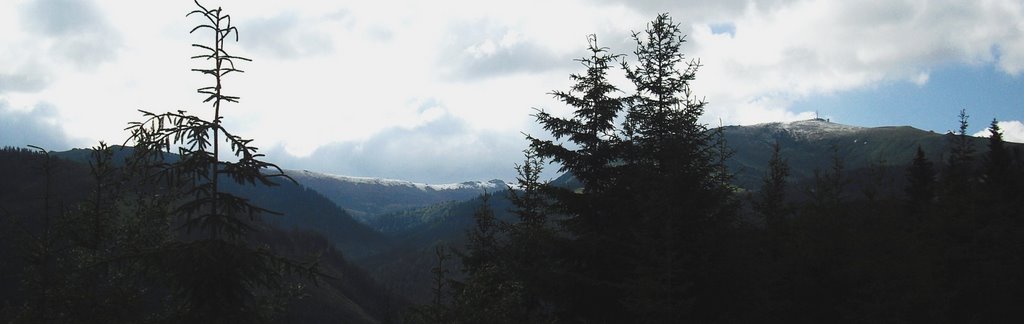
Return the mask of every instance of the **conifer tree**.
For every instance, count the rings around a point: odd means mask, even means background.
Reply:
[[[150,231],[148,227],[136,227],[135,217],[127,217],[123,212],[133,205],[122,197],[126,192],[121,188],[125,180],[112,162],[112,150],[102,142],[93,148],[87,168],[57,157],[44,149],[32,146],[41,152],[31,154],[40,159],[35,167],[42,175],[41,211],[37,214],[28,214],[13,219],[11,224],[18,239],[17,253],[22,254],[24,269],[16,275],[21,276],[22,304],[4,306],[4,310],[18,310],[0,317],[17,322],[68,322],[85,323],[140,322],[148,316],[145,297],[156,298],[153,279],[132,255],[155,247],[147,242],[162,240],[161,232]],[[86,172],[91,174],[91,191],[78,181],[89,181],[79,175]],[[70,186],[85,191],[68,195],[70,189],[59,186]]]
[[[460,254],[463,266],[463,271],[467,273],[473,273],[479,271],[480,268],[497,263],[499,244],[498,236],[499,234],[499,222],[496,218],[489,202],[491,194],[485,192],[481,197],[481,205],[473,214],[475,225],[469,232],[467,236],[469,241],[466,247],[466,251]]]
[[[517,173],[516,187],[509,186],[507,191],[510,200],[516,208],[514,212],[519,218],[519,222],[515,224],[514,228],[520,228],[525,231],[541,230],[547,222],[546,207],[546,198],[544,194],[545,184],[540,181],[540,177],[543,170],[544,159],[537,154],[531,147],[524,151],[525,158],[522,164],[516,164],[514,167]]]
[[[730,177],[722,166],[728,157],[727,148],[714,138],[715,134],[699,121],[707,102],[694,96],[690,85],[701,65],[697,60],[686,60],[680,49],[685,40],[678,25],[666,14],[660,14],[641,32],[634,32],[636,64],[623,63],[626,76],[634,85],[636,93],[629,97],[624,127],[625,143],[623,185],[630,190],[626,195],[633,221],[630,253],[635,263],[633,274],[626,281],[629,310],[646,322],[671,322],[697,318],[717,311],[709,308],[718,293],[711,288],[715,273],[713,261],[723,248],[717,241],[732,222],[732,187],[723,181]]]
[[[786,202],[787,179],[790,172],[787,160],[781,156],[781,148],[780,143],[776,142],[771,145],[772,149],[772,155],[768,162],[768,169],[765,176],[762,181],[761,190],[757,193],[758,197],[754,202],[754,207],[764,218],[769,231],[776,231],[778,227],[784,220],[788,213]]]
[[[59,211],[56,207],[57,198],[53,191],[54,172],[57,167],[57,158],[50,155],[50,152],[37,146],[28,145],[40,153],[37,158],[42,160],[34,168],[44,179],[42,191],[39,195],[41,202],[38,224],[31,220],[25,222],[31,225],[18,225],[24,238],[24,256],[26,267],[23,282],[26,298],[26,303],[22,308],[19,320],[25,322],[50,322],[60,320],[58,314],[50,311],[58,306],[59,290],[63,285],[60,281],[60,272],[57,268],[59,243],[60,234],[56,225]]]
[[[952,222],[948,225],[961,231],[973,228],[975,194],[976,186],[974,164],[974,158],[975,148],[967,131],[968,125],[968,116],[965,109],[961,109],[958,115],[958,130],[953,134],[949,135],[949,155],[945,162],[942,174],[942,184],[940,194],[940,199],[945,213],[949,215]]]
[[[877,161],[873,161],[868,165],[867,170],[866,178],[862,185],[861,192],[868,201],[868,205],[872,208],[878,208],[880,203],[893,195],[890,193],[892,178],[889,177],[887,170],[887,162],[883,159]]]
[[[960,192],[967,192],[971,183],[972,172],[975,149],[971,142],[971,137],[967,134],[968,122],[968,116],[965,109],[961,109],[958,116],[958,129],[950,138],[949,148],[950,154],[946,162],[945,178],[949,195],[956,195]]]
[[[440,324],[454,322],[454,314],[452,309],[446,298],[450,293],[450,289],[453,282],[448,275],[449,272],[447,264],[450,255],[446,250],[445,246],[439,244],[434,247],[435,257],[437,264],[430,270],[433,274],[431,285],[431,294],[432,296],[430,304],[417,306],[411,309],[406,319],[406,322],[419,323],[433,323]]]
[[[935,173],[932,162],[928,160],[923,149],[918,145],[915,156],[910,166],[906,171],[907,185],[905,189],[905,193],[907,198],[907,207],[911,214],[916,214],[924,209],[932,202],[934,195],[934,191]]]
[[[126,236],[128,229],[120,207],[125,205],[123,196],[128,194],[123,190],[121,172],[114,166],[113,149],[101,141],[98,146],[92,148],[91,157],[88,163],[94,186],[87,199],[76,208],[61,217],[62,228],[67,244],[62,273],[67,279],[64,287],[68,292],[63,307],[69,311],[62,315],[79,322],[105,323],[120,321],[138,321],[144,317],[143,299],[146,294],[145,285],[152,285],[153,281],[145,275],[135,260],[126,260],[125,256],[137,251],[154,247],[141,240],[134,240]],[[131,229],[135,233],[158,241],[164,235],[150,231]]]
[[[1021,201],[1020,172],[1005,142],[997,120],[993,119],[989,128],[988,151],[984,158],[984,169],[981,175],[983,182],[977,219],[979,227],[977,257],[987,269],[980,289],[994,314],[988,318],[1009,318],[1020,317],[1014,312],[1011,300],[1024,300],[1023,284],[1019,279],[1024,271],[1024,261],[1019,257],[1024,251],[1024,225],[1021,218]]]
[[[699,122],[705,102],[692,94],[689,84],[700,65],[696,60],[686,61],[680,50],[684,39],[679,28],[667,14],[661,14],[642,32],[634,33],[636,64],[620,63],[638,93],[625,98],[612,97],[618,90],[606,80],[607,69],[618,57],[597,46],[595,37],[590,38],[590,57],[579,60],[587,70],[586,75],[572,74],[571,79],[576,82],[569,92],[553,92],[556,98],[575,108],[573,118],[559,118],[540,111],[537,121],[558,140],[568,140],[566,144],[529,137],[538,156],[562,165],[560,171],[573,174],[583,187],[578,190],[551,188],[552,211],[561,215],[569,239],[560,253],[567,264],[564,290],[574,292],[575,297],[557,298],[557,310],[566,321],[675,321],[694,317],[700,302],[709,303],[714,294],[710,278],[714,272],[711,260],[719,248],[714,242],[732,222],[732,187],[727,183],[731,176],[724,164],[729,156],[725,141]]]
[[[558,171],[572,174],[583,185],[578,191],[565,188],[546,186],[544,190],[553,198],[551,207],[553,212],[565,215],[560,222],[574,239],[556,249],[569,260],[570,268],[565,270],[569,273],[560,284],[565,285],[564,291],[573,291],[573,296],[565,294],[556,301],[561,312],[575,316],[588,315],[590,320],[615,320],[604,315],[623,312],[615,299],[622,294],[612,281],[622,279],[629,270],[621,259],[626,253],[623,246],[613,242],[621,242],[629,233],[623,230],[629,221],[624,215],[624,209],[620,169],[623,159],[620,132],[616,119],[624,109],[622,99],[616,96],[618,89],[607,80],[607,73],[621,55],[609,54],[607,48],[599,46],[596,36],[588,36],[588,56],[576,60],[584,67],[585,73],[569,75],[574,83],[568,91],[554,91],[550,93],[558,100],[574,108],[573,117],[565,118],[551,115],[544,111],[536,113],[537,122],[556,139],[570,142],[565,144],[529,136],[531,147],[539,158],[562,165]]]
[[[550,225],[548,221],[549,201],[547,194],[551,191],[547,183],[540,182],[544,161],[533,149],[526,149],[524,153],[524,163],[515,165],[517,176],[516,187],[509,186],[508,195],[514,207],[511,211],[518,217],[518,221],[503,225],[503,230],[507,235],[507,241],[503,248],[505,252],[504,266],[510,276],[505,282],[520,284],[522,288],[518,305],[518,314],[514,314],[514,318],[521,322],[549,322],[551,317],[544,305],[550,305],[552,300],[556,299],[555,292],[561,290],[565,270],[555,258],[559,249],[565,242]]]
[[[606,79],[608,70],[621,55],[607,54],[608,48],[598,46],[597,36],[591,35],[588,39],[588,49],[592,55],[577,60],[586,70],[585,74],[571,74],[570,79],[576,82],[569,91],[552,91],[551,96],[576,109],[572,118],[564,118],[553,116],[542,110],[535,115],[538,122],[556,139],[567,139],[579,148],[575,150],[549,140],[543,140],[530,136],[531,149],[536,151],[537,156],[561,164],[560,172],[570,172],[583,183],[585,192],[602,192],[615,180],[614,169],[610,165],[620,159],[617,149],[618,135],[615,119],[623,108],[621,99],[612,95],[620,91]]]
[[[287,177],[276,165],[263,161],[252,141],[229,132],[223,125],[222,107],[224,103],[238,103],[239,97],[224,94],[223,82],[227,75],[244,72],[235,65],[249,59],[229,54],[225,46],[230,37],[238,38],[238,31],[231,23],[231,17],[220,8],[209,9],[196,2],[198,8],[186,16],[199,16],[203,21],[190,32],[209,32],[213,42],[208,45],[192,44],[203,53],[192,57],[213,65],[192,70],[211,77],[213,84],[197,90],[212,107],[212,118],[207,120],[182,110],[158,114],[142,111],[145,121],[129,123],[130,140],[157,171],[156,177],[171,188],[180,202],[173,210],[174,222],[184,231],[177,240],[152,253],[151,257],[160,261],[169,273],[177,303],[172,321],[201,322],[242,322],[265,321],[272,317],[267,306],[274,302],[266,291],[279,289],[286,271],[302,271],[310,274],[313,270],[274,255],[265,247],[255,246],[249,242],[249,235],[259,229],[259,215],[270,212],[223,190],[222,181],[233,181],[241,185],[275,185],[274,177]],[[167,159],[162,154],[176,148],[178,158],[175,162]],[[222,153],[229,153],[238,159],[234,161],[221,161]]]
[[[728,166],[728,162],[736,152],[729,147],[728,141],[725,135],[725,127],[720,122],[719,127],[708,131],[712,134],[709,138],[709,145],[708,149],[713,158],[713,170],[712,177],[717,186],[728,191],[735,191],[735,187],[733,183],[734,175],[730,170]]]
[[[837,146],[832,146],[832,152],[831,164],[828,170],[823,171],[819,169],[814,170],[814,180],[808,192],[812,207],[819,213],[829,214],[840,211],[840,207],[843,202],[844,189],[848,181],[844,174],[844,163]]]
[[[1016,176],[1013,172],[1013,159],[1003,139],[1003,135],[996,119],[993,119],[989,127],[988,152],[985,161],[985,182],[990,189],[988,194],[1003,200],[1010,199],[1014,194],[1014,180],[1016,180]]]
[[[457,252],[462,261],[463,271],[466,275],[465,281],[454,285],[455,289],[452,318],[454,322],[475,323],[516,323],[529,321],[528,308],[524,303],[525,288],[512,269],[503,227],[500,221],[496,219],[494,213],[489,204],[490,194],[486,193],[481,198],[481,206],[474,212],[475,226],[468,233],[469,240],[465,251]]]
[[[659,14],[644,32],[634,32],[633,38],[637,46],[634,52],[638,64],[632,67],[624,61],[623,66],[627,77],[636,88],[636,93],[628,98],[629,107],[624,127],[627,137],[644,155],[630,156],[634,163],[668,169],[689,163],[702,169],[695,172],[711,173],[705,170],[708,157],[702,155],[708,140],[707,127],[698,121],[706,103],[693,95],[689,82],[695,80],[696,74],[701,65],[696,59],[686,62],[680,48],[686,39],[675,22],[666,14]],[[677,66],[686,64],[686,69],[680,70]]]

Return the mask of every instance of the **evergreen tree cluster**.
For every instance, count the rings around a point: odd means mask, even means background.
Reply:
[[[497,223],[485,202],[476,215],[476,227],[466,235],[469,242],[460,252],[462,280],[449,279],[452,301],[427,307],[442,317],[420,318],[423,322],[467,323],[494,322],[603,322],[622,323],[729,322],[1013,322],[1023,319],[1017,310],[1024,298],[1024,220],[1021,216],[1024,180],[1021,156],[1005,146],[995,120],[991,123],[988,150],[979,155],[966,132],[968,117],[962,110],[957,133],[951,134],[946,159],[935,165],[920,147],[905,172],[905,190],[892,190],[893,178],[882,161],[857,174],[866,174],[859,192],[850,191],[851,174],[836,148],[828,169],[815,171],[809,183],[789,183],[790,167],[775,142],[761,189],[741,196],[724,164],[731,154],[721,132],[698,122],[705,104],[689,88],[701,64],[684,58],[680,46],[686,41],[668,15],[660,15],[634,37],[634,63],[597,45],[596,36],[589,37],[588,56],[580,59],[584,72],[571,75],[571,90],[551,92],[555,98],[575,109],[571,116],[559,117],[540,110],[535,116],[553,140],[529,136],[530,144],[517,189],[508,191],[517,207],[518,222]],[[544,164],[538,161],[552,161],[579,180],[580,187],[561,187],[540,182],[535,172]],[[614,66],[620,67],[636,91],[627,95],[607,80]]]
[[[661,14],[642,32],[633,33],[635,63],[598,45],[596,36],[589,37],[588,56],[578,60],[585,72],[569,76],[574,83],[570,90],[551,92],[556,99],[576,109],[572,117],[562,118],[540,110],[535,117],[554,140],[528,136],[531,143],[525,163],[516,167],[520,174],[518,190],[509,190],[520,221],[494,228],[485,208],[477,214],[477,228],[471,232],[462,262],[466,280],[453,287],[455,322],[489,322],[501,319],[512,322],[580,321],[587,322],[676,322],[710,310],[718,304],[697,296],[727,297],[718,293],[728,285],[726,273],[732,270],[715,261],[726,247],[718,243],[736,222],[735,211],[738,207],[724,162],[729,154],[720,136],[699,121],[706,102],[696,97],[689,86],[701,64],[695,60],[687,60],[680,50],[685,37],[667,14]],[[551,186],[538,181],[542,160],[560,164],[560,172],[570,172],[582,185],[580,189]],[[608,74],[616,67],[621,69],[636,91],[629,96],[608,81]],[[490,292],[503,299],[485,298],[471,292]]]

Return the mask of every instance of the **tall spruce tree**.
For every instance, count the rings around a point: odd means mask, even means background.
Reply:
[[[965,109],[961,109],[958,115],[958,128],[956,132],[949,135],[948,151],[949,155],[942,170],[940,198],[944,212],[948,215],[951,222],[949,225],[959,231],[971,231],[973,227],[974,211],[976,194],[975,151],[972,139],[967,133],[969,116]]]
[[[635,66],[623,63],[626,75],[636,88],[636,94],[626,98],[629,106],[624,127],[625,134],[641,153],[631,156],[632,162],[660,168],[671,169],[689,163],[703,168],[695,172],[710,173],[703,169],[708,159],[703,149],[707,146],[708,136],[706,126],[698,122],[706,102],[695,97],[692,93],[689,82],[694,80],[701,65],[697,60],[686,61],[680,47],[686,41],[678,25],[666,14],[660,14],[648,26],[644,32],[634,32],[633,38],[637,46],[634,52],[637,62]],[[678,67],[685,64],[685,70]]]
[[[932,202],[934,194],[935,173],[932,162],[928,160],[922,147],[918,145],[915,156],[906,172],[907,184],[905,191],[908,211],[912,214],[916,215],[927,208]]]
[[[975,149],[971,141],[971,137],[967,134],[969,114],[968,116],[965,109],[961,109],[958,115],[958,130],[951,136],[948,144],[950,154],[946,161],[944,178],[946,182],[947,194],[951,196],[964,196],[959,194],[968,192],[973,184],[973,165]]]
[[[589,35],[588,40],[588,49],[592,54],[588,57],[577,59],[586,70],[585,74],[571,74],[570,79],[576,83],[567,91],[554,91],[550,94],[560,101],[576,109],[572,118],[564,118],[553,116],[542,110],[535,115],[538,122],[557,140],[566,139],[573,143],[576,149],[548,140],[543,140],[530,136],[531,148],[536,151],[538,157],[548,159],[552,162],[561,164],[559,172],[571,172],[583,185],[584,192],[603,192],[616,178],[611,164],[621,158],[617,150],[618,136],[618,129],[615,124],[615,119],[623,109],[622,99],[614,96],[620,90],[607,80],[608,69],[621,55],[607,54],[608,48],[599,47],[596,35]]]
[[[196,2],[198,8],[186,16],[199,16],[203,21],[190,32],[208,32],[212,43],[191,45],[203,52],[191,58],[207,62],[212,66],[192,69],[212,78],[212,85],[197,89],[214,110],[209,120],[181,111],[156,114],[142,110],[145,120],[129,123],[130,141],[156,171],[155,177],[172,190],[166,194],[175,195],[180,203],[171,211],[175,223],[182,231],[178,239],[149,254],[169,273],[175,298],[173,321],[226,323],[231,322],[262,322],[272,319],[273,291],[280,288],[286,271],[312,271],[288,260],[275,256],[268,248],[250,243],[250,234],[260,229],[259,215],[271,212],[255,205],[247,200],[224,191],[222,181],[233,181],[241,185],[276,185],[272,178],[287,177],[276,165],[263,161],[252,141],[229,132],[223,125],[222,104],[237,103],[240,97],[225,95],[223,82],[226,75],[243,72],[235,64],[249,59],[229,54],[225,46],[230,37],[238,38],[238,31],[231,23],[231,17],[220,8],[207,8]],[[173,161],[163,154],[175,149],[179,159]],[[220,161],[222,155],[233,155],[237,161]]]
[[[512,211],[518,216],[519,222],[514,224],[512,232],[520,231],[525,232],[535,231],[544,228],[547,222],[545,185],[540,179],[545,160],[533,149],[529,148],[523,151],[525,158],[522,164],[517,164],[513,167],[517,173],[516,186],[508,186],[508,197],[516,208]]]
[[[701,65],[696,59],[687,61],[680,49],[685,39],[678,25],[666,14],[660,14],[641,32],[634,32],[636,64],[623,63],[627,78],[635,85],[636,93],[629,97],[624,130],[626,147],[625,156],[624,186],[630,188],[626,200],[630,205],[633,237],[630,242],[635,263],[632,276],[624,283],[630,297],[627,302],[629,311],[645,322],[672,322],[698,318],[720,311],[713,308],[722,291],[714,287],[715,278],[714,259],[718,257],[722,246],[716,243],[731,223],[731,187],[720,180],[727,177],[719,166],[724,147],[715,145],[714,134],[700,121],[706,102],[693,94],[690,84]]]
[[[985,158],[985,182],[990,191],[987,194],[994,198],[1002,200],[1009,200],[1015,193],[1015,184],[1016,176],[1014,172],[1012,156],[1004,141],[1002,132],[997,120],[993,119],[989,127],[988,152]]]
[[[463,266],[463,272],[470,273],[478,272],[481,268],[496,264],[498,262],[499,246],[500,224],[490,206],[491,193],[485,193],[480,196],[481,204],[475,211],[473,215],[475,225],[467,234],[468,242],[465,253],[459,253]]]
[[[558,311],[573,320],[625,320],[618,297],[622,295],[620,288],[614,281],[623,278],[628,272],[624,247],[620,243],[629,232],[624,230],[630,221],[622,214],[624,206],[619,201],[624,198],[621,192],[624,188],[619,174],[622,161],[620,130],[616,124],[616,119],[623,110],[623,101],[615,94],[620,91],[607,80],[607,73],[620,56],[608,53],[608,49],[598,45],[597,36],[588,36],[588,56],[577,60],[586,71],[581,74],[571,74],[569,79],[575,82],[568,91],[555,91],[551,93],[555,98],[574,108],[573,117],[563,118],[541,111],[536,114],[537,121],[557,140],[568,140],[568,144],[527,136],[538,157],[561,165],[559,171],[572,174],[583,185],[579,191],[549,186],[544,189],[553,197],[552,209],[563,216],[562,224],[574,239],[558,249],[569,267],[561,290],[567,292],[554,303]]]
[[[566,271],[555,257],[559,246],[564,245],[563,237],[559,236],[548,218],[549,208],[549,200],[546,194],[550,192],[548,184],[540,180],[545,161],[532,149],[525,149],[523,163],[514,166],[517,173],[516,186],[508,186],[508,196],[514,207],[511,211],[517,216],[518,222],[503,224],[507,242],[504,247],[504,265],[510,277],[505,282],[520,284],[522,288],[518,295],[521,299],[517,301],[517,314],[512,315],[518,322],[550,322],[552,317],[549,310],[544,306],[557,299]]]

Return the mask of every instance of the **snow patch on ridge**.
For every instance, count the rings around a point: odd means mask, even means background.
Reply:
[[[832,136],[843,135],[858,132],[867,129],[866,127],[855,126],[833,123],[827,120],[818,118],[814,119],[782,123],[777,122],[754,125],[769,128],[774,128],[789,133],[795,138],[812,139],[819,139]]]
[[[459,183],[441,184],[428,184],[411,182],[411,181],[391,179],[371,177],[362,177],[338,175],[308,171],[309,170],[287,170],[286,173],[294,177],[305,177],[317,179],[327,179],[358,184],[366,184],[386,186],[408,187],[428,191],[459,190],[466,189],[479,190],[498,191],[507,189],[505,182],[497,179],[486,181],[468,181]]]

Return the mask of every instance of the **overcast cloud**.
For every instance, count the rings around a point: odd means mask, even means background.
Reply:
[[[51,77],[48,72],[37,63],[31,62],[21,66],[15,66],[13,71],[7,72],[0,72],[0,95],[7,92],[37,92],[49,85]]]
[[[262,54],[269,55],[276,58],[287,59],[301,58],[328,54],[334,50],[333,41],[327,33],[321,30],[327,27],[314,20],[304,19],[294,12],[287,12],[270,17],[247,20],[240,24],[245,26],[246,37],[247,41],[239,44],[251,51],[256,55],[263,56]]]
[[[101,12],[91,0],[39,0],[26,3],[22,9],[21,21],[25,30],[29,33],[49,40],[49,51],[56,53],[52,55],[72,62],[81,68],[90,68],[97,64],[114,60],[118,49],[121,45],[120,34],[116,29],[109,25]]]
[[[319,147],[310,156],[299,158],[293,157],[279,147],[269,150],[268,158],[288,168],[312,170],[336,174],[403,179],[426,183],[445,183],[463,181],[471,179],[488,179],[508,176],[513,163],[522,159],[521,151],[526,143],[522,136],[518,138],[491,131],[474,132],[465,121],[449,114],[444,114],[424,124],[411,128],[396,127],[382,131],[365,140],[338,142]]]
[[[0,138],[2,142],[0,146],[26,147],[28,145],[32,145],[49,150],[65,150],[71,144],[59,123],[56,108],[45,103],[41,103],[29,111],[12,111],[6,102],[0,101]]]
[[[239,66],[247,72],[225,79],[225,92],[242,97],[242,104],[225,106],[225,120],[236,133],[256,139],[256,146],[270,148],[276,159],[308,168],[356,175],[397,177],[426,182],[450,182],[497,177],[509,180],[523,145],[521,132],[539,133],[531,114],[536,107],[558,115],[572,112],[547,94],[570,87],[569,74],[582,70],[575,58],[586,55],[586,35],[593,34],[614,53],[632,53],[631,31],[641,31],[656,14],[668,11],[688,36],[683,52],[703,64],[692,87],[710,102],[703,120],[710,124],[744,124],[812,118],[814,111],[794,110],[794,102],[895,84],[926,85],[935,71],[948,66],[986,67],[1017,78],[1024,72],[1024,5],[1018,0],[958,1],[879,0],[857,1],[803,0],[745,1],[591,0],[488,2],[464,0],[372,2],[366,1],[316,1],[226,0],[207,4],[226,8],[240,31],[240,43],[228,44],[230,53],[254,59]],[[198,20],[184,17],[193,7],[189,1],[10,0],[0,5],[0,46],[10,50],[0,51],[0,100],[4,101],[5,132],[19,134],[11,128],[93,141],[122,142],[124,124],[139,117],[136,109],[159,111],[183,109],[206,115],[209,109],[194,91],[210,81],[188,70],[203,63],[187,59],[196,52],[188,45],[210,37],[187,33]],[[977,118],[1022,121],[1022,103]],[[936,106],[933,114],[954,116],[964,103]],[[944,89],[943,97],[970,98],[971,89]],[[624,91],[630,88],[619,71],[609,75]],[[4,136],[0,145],[23,145],[12,137]],[[925,129],[945,129],[948,125],[911,125]],[[44,103],[53,111],[43,114],[35,110]],[[878,124],[886,124],[885,116],[878,115]]]
[[[450,41],[444,45],[443,54],[439,56],[438,64],[448,70],[448,76],[455,80],[472,81],[484,78],[505,76],[518,73],[541,73],[551,70],[567,70],[565,62],[572,61],[572,56],[556,53],[533,40],[515,29],[494,26],[484,21],[453,25],[449,27]]]

